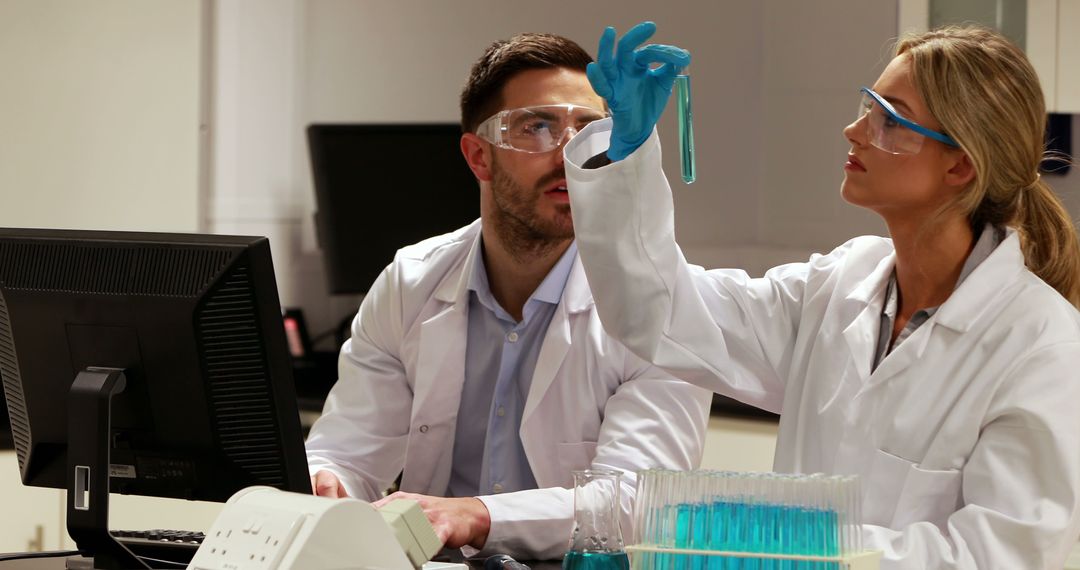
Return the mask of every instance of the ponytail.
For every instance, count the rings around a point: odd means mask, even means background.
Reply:
[[[1021,191],[1020,202],[1013,222],[1020,235],[1026,265],[1035,274],[1055,289],[1073,305],[1080,308],[1080,244],[1075,226],[1066,209],[1050,187],[1040,179]]]

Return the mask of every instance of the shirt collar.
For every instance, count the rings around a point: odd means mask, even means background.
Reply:
[[[561,299],[576,256],[578,252],[576,241],[573,241],[539,286],[529,298],[557,305]]]
[[[990,224],[986,224],[983,229],[971,252],[967,258],[957,281],[956,288],[972,273],[977,266],[987,259],[990,255],[1003,240],[1005,236],[1005,231]]]
[[[538,301],[556,305],[560,302],[578,251],[574,240],[526,302],[525,316],[526,320],[531,312],[530,307],[534,301]],[[475,292],[478,299],[483,305],[497,314],[502,315],[507,314],[493,297],[490,286],[482,253],[482,237],[476,240],[475,249],[473,253],[475,261],[472,267],[467,286],[468,290]]]

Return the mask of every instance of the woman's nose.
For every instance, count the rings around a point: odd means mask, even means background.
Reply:
[[[845,127],[842,131],[844,137],[850,142],[854,144],[861,144],[864,142],[863,137],[866,131],[865,124],[865,115],[860,117]]]

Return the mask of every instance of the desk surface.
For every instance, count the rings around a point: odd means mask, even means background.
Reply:
[[[53,557],[51,558],[39,558],[16,560],[0,561],[0,570],[65,570],[67,557]],[[561,561],[524,561],[533,570],[561,570]],[[471,568],[479,569],[483,568],[483,559],[467,561]]]
[[[0,569],[5,570],[62,570],[66,568],[66,563],[67,557],[53,557],[49,558],[35,558],[15,560],[0,560]]]

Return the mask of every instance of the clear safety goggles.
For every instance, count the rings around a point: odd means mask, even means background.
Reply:
[[[499,147],[529,153],[540,153],[552,151],[570,139],[589,123],[607,117],[608,112],[588,107],[568,104],[527,107],[500,111],[482,122],[477,129],[476,134],[483,139]]]
[[[856,121],[866,118],[867,139],[873,146],[893,154],[917,154],[927,137],[954,147],[960,146],[956,141],[947,135],[924,127],[899,115],[893,106],[874,91],[866,87],[861,87],[861,100]]]

